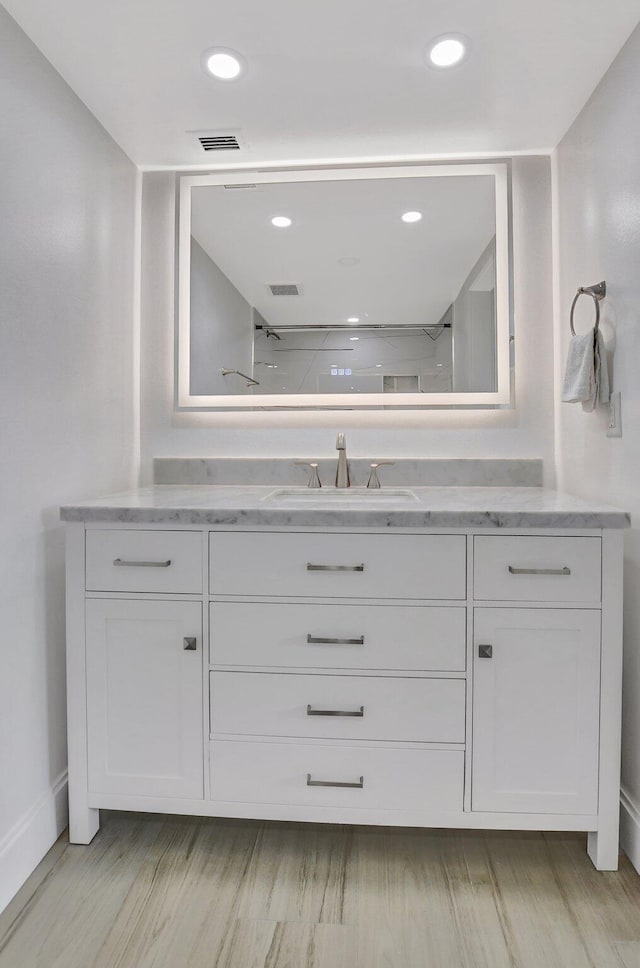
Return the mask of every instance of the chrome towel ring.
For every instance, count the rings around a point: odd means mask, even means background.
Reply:
[[[597,333],[599,327],[600,317],[600,302],[606,295],[606,282],[603,281],[595,285],[579,288],[572,302],[570,313],[570,328],[572,336],[576,335],[574,327],[574,312],[576,304],[580,296],[584,294],[589,295],[593,298],[596,313],[594,329]]]

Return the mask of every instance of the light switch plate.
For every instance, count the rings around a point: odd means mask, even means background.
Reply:
[[[607,437],[622,437],[621,414],[621,392],[611,393],[609,405],[609,419],[606,433]]]

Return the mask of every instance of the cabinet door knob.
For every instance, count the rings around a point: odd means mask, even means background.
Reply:
[[[183,637],[183,651],[197,651],[197,641],[196,637]]]
[[[479,658],[492,658],[492,645],[488,644],[482,644],[478,646],[478,654]]]

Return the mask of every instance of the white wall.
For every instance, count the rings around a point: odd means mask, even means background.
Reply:
[[[608,502],[631,512],[634,527],[627,537],[625,559],[625,642],[623,756],[623,802],[630,801],[623,811],[623,843],[640,869],[640,660],[640,488],[640,240],[640,28],[632,36],[557,149],[554,161],[554,175],[557,296],[556,303],[556,361],[558,382],[562,375],[569,337],[569,308],[577,287],[606,280],[608,289],[601,326],[609,351],[613,388],[622,392],[623,438],[606,438],[607,408],[591,414],[584,413],[579,405],[557,403],[557,461],[559,485],[571,493]],[[588,298],[582,296],[580,319],[575,328],[583,333],[593,322],[593,309]]]
[[[0,406],[2,575],[0,582],[0,626],[3,636],[0,652],[0,910],[65,826],[66,769],[63,532],[58,519],[58,505],[133,484],[137,462],[133,285],[136,169],[0,6],[0,294]]]
[[[514,200],[516,353],[516,409],[508,411],[332,412],[195,413],[173,413],[175,177],[172,173],[145,173],[143,187],[142,346],[142,454],[144,479],[150,480],[152,456],[257,456],[332,457],[336,430],[347,430],[350,455],[366,457],[543,457],[548,481],[553,481],[553,369],[551,264],[550,167],[548,157],[526,157],[513,159]]]

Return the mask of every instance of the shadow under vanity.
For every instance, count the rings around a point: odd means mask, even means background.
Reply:
[[[586,831],[590,856],[598,870],[618,868],[621,653],[622,538],[628,515],[541,488],[540,461],[400,461],[384,469],[383,504],[365,490],[339,503],[332,488],[321,488],[301,502],[306,472],[292,461],[158,460],[154,486],[62,509],[67,526],[67,581],[70,831],[71,842],[89,843],[99,827],[99,808],[277,820],[449,827]],[[351,483],[365,485],[369,461],[351,461]],[[320,463],[320,480],[328,481],[336,461]]]

